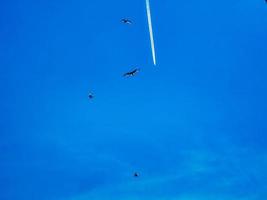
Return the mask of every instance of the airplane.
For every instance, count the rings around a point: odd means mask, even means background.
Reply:
[[[128,19],[124,18],[121,20],[122,23],[131,25],[132,23],[132,21]]]
[[[125,77],[134,76],[141,70],[137,68],[133,70],[124,74],[123,76]]]

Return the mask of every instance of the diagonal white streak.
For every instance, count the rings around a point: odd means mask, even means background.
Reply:
[[[154,40],[153,33],[152,22],[151,17],[150,4],[149,0],[146,0],[146,7],[147,13],[148,23],[150,36],[151,46],[153,61],[154,65],[156,65],[156,56],[155,51]]]

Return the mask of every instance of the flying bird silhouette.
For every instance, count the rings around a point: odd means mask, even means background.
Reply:
[[[128,19],[124,18],[120,21],[122,21],[122,23],[131,25],[132,23],[132,21]]]
[[[136,172],[132,175],[136,178],[137,178],[141,175],[137,172]]]
[[[94,97],[94,95],[90,92],[88,95],[88,97],[89,99],[93,99]]]
[[[137,68],[133,70],[124,74],[123,76],[125,77],[134,76],[141,70]]]

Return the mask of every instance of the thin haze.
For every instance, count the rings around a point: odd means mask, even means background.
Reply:
[[[146,7],[147,13],[148,23],[150,35],[151,46],[153,61],[154,65],[156,65],[156,61],[155,48],[154,44],[153,31],[151,17],[150,4],[149,0],[146,0]]]

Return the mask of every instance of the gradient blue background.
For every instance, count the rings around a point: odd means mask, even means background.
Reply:
[[[267,77],[267,4],[262,0],[226,0],[222,1],[200,0],[171,0],[167,1],[151,0],[151,6],[158,66],[154,67],[152,61],[144,0],[121,1],[77,0],[1,0],[0,5],[0,200],[183,200],[260,200],[267,199]],[[122,77],[123,73],[139,66],[141,70],[138,76],[127,79]],[[123,25],[119,20],[127,16],[135,22],[132,26]],[[91,102],[87,97],[90,90],[94,93],[95,97]],[[140,178],[136,179],[131,176],[136,171],[140,172]]]

